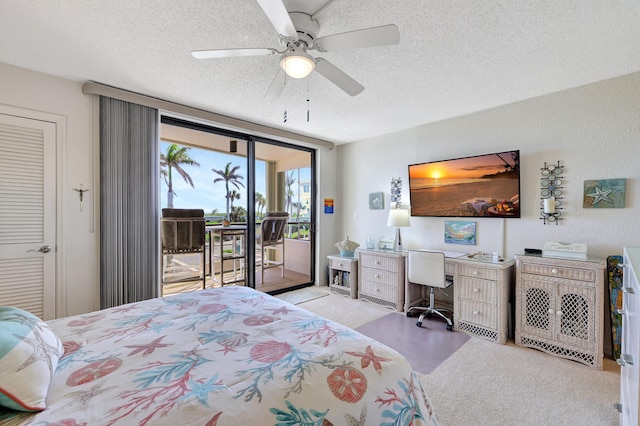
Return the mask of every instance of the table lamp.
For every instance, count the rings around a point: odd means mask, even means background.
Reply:
[[[396,232],[394,242],[394,251],[402,251],[402,243],[401,238],[400,227],[406,227],[410,226],[409,211],[404,209],[390,209],[387,224],[388,227],[396,227]]]

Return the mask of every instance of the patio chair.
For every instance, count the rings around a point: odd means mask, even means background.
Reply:
[[[284,277],[285,269],[285,256],[284,233],[288,222],[289,214],[286,212],[267,212],[261,223],[260,229],[260,233],[257,239],[256,248],[260,250],[260,257],[259,266],[261,270],[261,281],[264,285],[264,270],[270,268],[278,266],[282,268],[282,272],[281,276]]]
[[[164,261],[166,256],[190,254],[200,254],[200,268],[196,269],[187,262],[183,262],[177,267],[173,267],[170,269],[178,275],[181,275],[198,272],[199,279],[202,279],[203,290],[206,286],[205,253],[205,224],[204,211],[201,209],[174,209],[166,208],[162,209],[161,228],[161,241],[162,245],[161,266],[163,281],[165,283],[165,266]],[[175,282],[190,280],[187,278],[183,278]],[[173,263],[179,263],[176,259]],[[194,274],[190,274],[192,279]]]

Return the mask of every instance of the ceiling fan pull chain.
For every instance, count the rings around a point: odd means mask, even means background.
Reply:
[[[307,100],[306,98],[307,106],[307,122],[311,121],[310,120],[310,96],[309,91],[310,93],[309,87],[310,85],[309,80],[311,79],[307,79]]]

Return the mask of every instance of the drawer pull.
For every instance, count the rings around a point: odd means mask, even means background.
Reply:
[[[474,310],[473,313],[473,315],[477,315],[480,313],[476,310]]]
[[[375,278],[379,279],[381,276],[377,274],[376,273]]]
[[[620,413],[622,413],[622,404],[620,403],[616,403],[614,404],[613,405],[614,409]]]
[[[617,363],[621,366],[632,366],[634,365],[632,356],[629,354],[622,354],[621,357],[616,360]]]
[[[476,270],[475,270],[471,273],[474,275],[478,275],[478,271]]]
[[[381,262],[377,260],[374,262],[376,265],[380,265],[381,263]]]
[[[343,266],[343,264],[342,263],[338,263],[337,266]]]
[[[478,293],[479,291],[479,289],[477,288],[473,288],[473,290],[471,290],[475,293]]]
[[[550,271],[554,274],[558,274],[559,270],[558,272],[558,269],[555,268]]]
[[[623,292],[630,294],[634,294],[635,292],[633,288],[631,287],[624,287],[623,290]]]

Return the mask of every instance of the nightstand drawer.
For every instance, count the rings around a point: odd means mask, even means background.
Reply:
[[[359,292],[365,294],[384,300],[391,302],[397,302],[397,288],[393,286],[386,285],[366,280],[361,280],[359,284]]]
[[[331,258],[330,261],[330,268],[338,270],[350,272],[351,270],[352,264],[350,261],[346,260],[341,260],[333,258]]]
[[[497,329],[498,320],[497,315],[497,311],[495,307],[487,304],[466,299],[459,299],[458,321],[464,321],[476,324],[477,325],[493,329]]]
[[[498,273],[495,269],[491,269],[473,266],[472,265],[460,264],[458,267],[458,275],[466,276],[470,277],[496,281],[498,277]]]
[[[495,281],[491,281],[473,278],[465,276],[459,276],[455,286],[454,291],[460,299],[468,299],[476,301],[488,303],[494,306],[497,304],[497,291],[496,287],[497,285]]]

